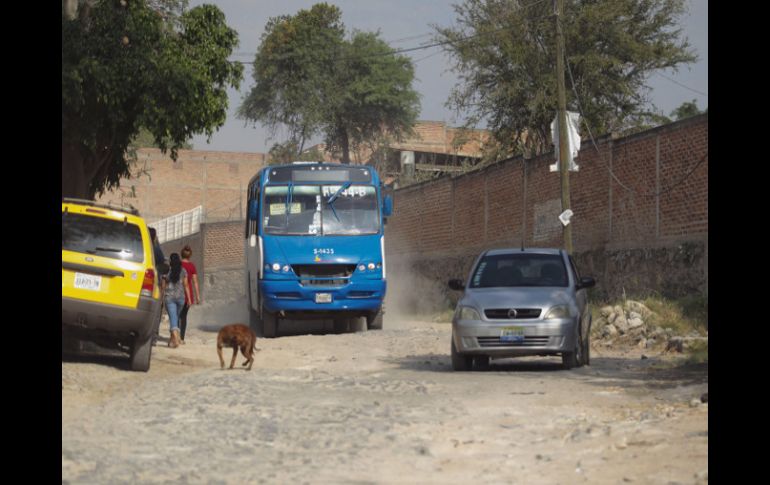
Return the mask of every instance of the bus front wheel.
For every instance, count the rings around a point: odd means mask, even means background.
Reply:
[[[262,306],[262,329],[263,337],[268,338],[275,338],[277,331],[277,315],[268,311]]]
[[[249,325],[252,330],[258,335],[262,335],[262,327],[258,312],[252,307],[251,299],[251,295],[250,282],[248,283],[249,291],[247,298],[247,310],[249,318]]]
[[[368,330],[381,330],[383,326],[383,314],[382,307],[376,311],[366,316],[366,321]]]

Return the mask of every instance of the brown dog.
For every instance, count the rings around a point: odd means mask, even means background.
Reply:
[[[257,337],[253,331],[247,326],[243,324],[231,324],[223,326],[218,333],[217,340],[217,350],[222,369],[224,369],[224,361],[222,351],[222,347],[233,347],[233,355],[229,369],[233,369],[239,347],[246,360],[242,365],[244,366],[248,365],[247,371],[251,369],[253,362],[253,352],[257,350],[255,346]]]

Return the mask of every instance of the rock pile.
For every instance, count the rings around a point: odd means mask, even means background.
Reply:
[[[679,335],[671,328],[658,326],[655,322],[659,321],[656,314],[640,302],[632,300],[626,300],[623,305],[607,306],[601,308],[599,317],[592,324],[594,338],[598,339],[605,346],[611,346],[616,344],[631,345],[646,349],[664,347],[664,351],[685,352],[696,342],[707,340],[707,338],[694,331],[685,336]]]

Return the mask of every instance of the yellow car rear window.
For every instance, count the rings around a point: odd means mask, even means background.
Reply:
[[[127,222],[73,213],[62,212],[62,250],[66,250],[134,262],[143,262],[144,254],[141,232],[139,226]]]

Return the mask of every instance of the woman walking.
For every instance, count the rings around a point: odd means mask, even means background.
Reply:
[[[170,334],[169,347],[174,348],[178,347],[180,343],[179,328],[179,316],[184,306],[185,301],[189,296],[190,291],[187,281],[186,272],[182,265],[180,256],[176,253],[171,253],[169,260],[170,269],[167,278],[164,282],[164,295],[165,305],[169,316]]]
[[[181,251],[182,265],[186,272],[187,276],[187,285],[189,289],[189,295],[181,312],[180,317],[181,343],[185,344],[185,336],[187,325],[187,316],[190,306],[197,304],[201,304],[197,271],[195,265],[190,259],[192,251],[189,245],[185,245]]]

